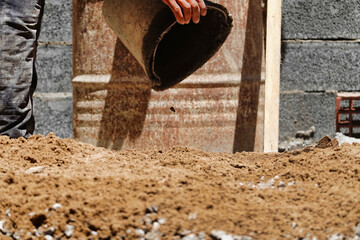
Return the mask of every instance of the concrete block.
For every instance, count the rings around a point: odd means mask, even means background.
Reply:
[[[282,49],[281,82],[281,90],[284,91],[292,90],[313,91],[335,90],[340,91],[360,91],[360,76],[359,72],[360,66],[360,43],[338,42],[322,42],[300,43],[284,43]]]
[[[37,58],[37,67],[38,79],[37,92],[71,92],[72,90],[71,80],[72,80],[72,45],[40,45],[38,49]]]
[[[282,12],[282,35],[283,39],[337,39],[341,38],[350,39],[360,39],[360,0],[283,0]]]
[[[314,137],[316,141],[326,135],[335,136],[336,128],[336,93],[296,93],[294,94],[281,94],[280,99],[280,142],[285,140],[289,137],[295,137],[296,132],[300,130],[307,130],[314,126],[317,128]]]
[[[49,1],[46,1],[45,6],[42,24],[40,34],[39,40],[49,42],[59,41],[72,42],[72,0],[53,0]]]
[[[58,136],[64,138],[71,138],[73,134],[72,133],[72,95],[70,94],[53,94],[34,94],[34,106],[35,126],[35,130],[34,134],[42,134],[46,136],[48,133],[53,132]]]

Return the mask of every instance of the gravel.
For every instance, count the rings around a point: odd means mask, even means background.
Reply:
[[[166,218],[158,218],[154,215],[158,213],[158,207],[156,205],[147,208],[146,213],[143,217],[144,221],[150,228],[142,229],[143,228],[129,229],[125,232],[129,234],[133,232],[137,235],[139,240],[158,240],[162,239],[163,235],[160,230],[162,225],[166,224]],[[61,238],[54,237],[56,230],[54,226],[42,225],[36,229],[34,229],[34,233],[28,232],[29,239],[36,237],[48,240],[62,239],[62,237],[71,238],[75,230],[75,225],[67,224]],[[212,230],[210,234],[211,239],[216,240],[252,240],[252,237],[246,236],[238,236],[219,230]],[[196,233],[189,230],[184,230],[174,236],[174,239],[189,240],[204,240],[207,236],[204,232]],[[360,240],[360,222],[358,225],[353,227],[354,234],[346,237],[342,234],[333,234],[327,237],[327,240]],[[2,235],[5,235],[14,239],[21,239],[22,230],[18,230],[17,232],[12,232],[7,229],[7,219],[0,220],[0,240]],[[262,182],[264,184],[257,187],[261,188],[268,188],[274,186],[275,181],[280,179],[276,176],[268,181]],[[56,202],[50,209],[56,210],[62,207],[62,205]],[[300,238],[296,240],[317,240],[315,236],[310,238]],[[189,219],[196,219],[198,213],[191,213]],[[292,222],[291,225],[293,229],[298,228],[297,223]],[[95,231],[91,231],[91,236],[97,237],[98,233]],[[5,214],[7,217],[11,216],[9,208]],[[279,180],[278,188],[281,185],[287,185]],[[153,221],[148,217],[150,216],[155,217]],[[42,214],[34,214],[34,217]],[[261,181],[265,180],[264,176]],[[292,235],[288,235],[290,239]]]
[[[340,146],[345,143],[353,144],[354,143],[360,143],[360,139],[350,137],[343,135],[345,134],[340,133],[336,133],[336,136],[335,137],[338,141]]]

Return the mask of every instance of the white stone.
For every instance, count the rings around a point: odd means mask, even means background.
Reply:
[[[55,210],[56,210],[62,207],[63,206],[59,203],[56,203],[52,205],[52,209]]]
[[[286,184],[282,181],[281,181],[278,183],[278,187],[286,187]]]
[[[0,223],[0,230],[1,232],[5,232],[4,228],[5,220],[1,220]]]
[[[7,209],[5,213],[7,215],[5,216],[11,217],[11,212],[10,214],[11,209],[9,209],[11,208]]]
[[[66,237],[70,238],[72,235],[75,229],[76,228],[72,225],[67,224],[65,228],[65,232],[64,232],[66,236]]]
[[[53,240],[53,237],[50,235],[46,235],[43,237],[47,240]]]
[[[25,173],[26,174],[34,174],[41,173],[44,169],[46,167],[42,166],[36,166],[38,167],[33,167],[26,170]]]
[[[135,229],[135,234],[139,236],[144,236],[145,235],[145,231],[142,229]]]
[[[159,230],[160,226],[161,225],[157,222],[154,222],[152,228],[153,231],[155,231]]]
[[[158,221],[159,223],[163,225],[164,224],[166,223],[166,219],[164,218],[160,218]]]

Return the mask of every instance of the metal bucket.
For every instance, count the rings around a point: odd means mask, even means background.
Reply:
[[[103,14],[106,21],[124,45],[140,64],[151,81],[153,90],[164,90],[173,86],[181,81],[193,73],[211,58],[220,48],[230,33],[233,21],[226,8],[221,5],[207,1],[207,15],[202,17],[198,24],[190,23],[185,25],[181,25],[177,23],[175,18],[169,8],[159,0],[105,0],[103,6]]]

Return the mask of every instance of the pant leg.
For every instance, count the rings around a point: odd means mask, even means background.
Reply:
[[[35,67],[37,44],[45,0],[0,0],[0,46],[1,50],[0,61],[0,135],[7,135],[14,138],[19,137],[27,137],[33,133],[34,129],[33,102],[32,97],[36,87],[37,77]]]

